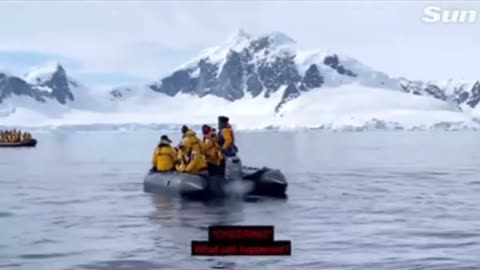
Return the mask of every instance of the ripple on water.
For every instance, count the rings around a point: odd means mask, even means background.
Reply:
[[[165,269],[169,269],[168,265],[164,264],[153,263],[148,261],[138,260],[110,260],[108,261],[98,262],[87,264],[79,265],[78,267],[85,269],[105,270],[120,269],[135,269],[150,270]]]
[[[135,228],[146,227],[147,225],[143,223],[138,223],[134,224],[121,224],[116,226],[116,228]]]
[[[469,185],[480,185],[480,181],[472,181],[470,182],[466,183]]]
[[[88,202],[88,200],[82,199],[83,200],[78,199],[75,199],[71,200],[46,200],[37,202],[38,204],[47,205],[66,205],[75,204],[79,204],[83,203]]]
[[[80,252],[70,252],[66,253],[37,253],[21,254],[19,257],[19,258],[24,259],[43,259],[56,258],[67,257],[69,256],[83,254]]]
[[[100,176],[105,177],[115,177],[121,175],[121,173],[119,172],[104,172],[106,173],[101,173]]]
[[[52,243],[57,243],[57,241],[51,239],[43,238],[39,240],[37,240],[32,242],[33,245],[41,244]]]
[[[133,249],[128,251],[117,253],[119,254],[114,255],[111,261],[116,261],[116,260],[124,262],[128,260],[131,263],[122,263],[125,265],[130,266],[130,264],[134,264],[134,262],[136,262],[140,261],[137,257],[144,255],[152,254],[156,251],[152,248],[136,248],[138,249]],[[143,269],[141,268],[133,268],[136,269]],[[88,266],[86,265],[88,267],[92,266],[89,264]],[[99,263],[103,265],[103,262]],[[91,265],[95,264],[97,263],[91,263],[93,264]],[[129,269],[131,268],[127,268],[125,269]]]
[[[234,262],[229,262],[225,261],[223,262],[221,261],[217,261],[219,262],[215,262],[213,265],[209,266],[213,269],[235,269],[236,265]]]
[[[0,218],[12,217],[14,214],[11,212],[0,212]]]
[[[29,193],[25,192],[16,192],[12,194],[16,197],[25,197],[30,195]]]
[[[421,231],[414,231],[409,233],[409,235],[414,236],[420,236],[432,238],[449,239],[454,239],[454,240],[458,239],[462,239],[466,238],[470,239],[471,238],[475,238],[480,236],[480,233],[472,233],[460,231],[449,231],[441,232]]]
[[[423,258],[406,260],[398,258],[390,258],[382,260],[378,262],[369,263],[365,263],[361,265],[349,265],[348,269],[357,269],[361,266],[361,269],[386,269],[390,270],[399,269],[406,269],[439,270],[478,270],[478,262],[459,261],[451,258],[445,257],[427,257]]]
[[[8,264],[0,264],[0,269],[4,269],[2,268],[9,269],[7,268],[19,269],[22,265],[23,264],[15,263],[10,263]]]
[[[140,186],[144,185],[141,183],[133,182],[129,182],[127,183],[118,183],[105,185],[104,189],[103,190],[108,192],[121,191],[127,192],[131,191],[138,192]]]

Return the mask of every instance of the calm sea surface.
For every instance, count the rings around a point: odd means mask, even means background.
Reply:
[[[39,143],[36,148],[14,149],[0,148],[0,269],[50,270],[79,269],[386,269],[480,269],[480,133],[458,132],[274,133],[237,133],[243,164],[281,168],[289,178],[288,200],[266,199],[253,202],[231,201],[208,203],[187,201],[143,193],[142,179],[150,165],[151,155],[161,133],[155,132],[58,132],[38,134]],[[292,257],[191,257],[190,241],[207,239],[207,227],[214,224],[275,225],[275,240],[292,240]],[[178,141],[179,135],[169,135]]]

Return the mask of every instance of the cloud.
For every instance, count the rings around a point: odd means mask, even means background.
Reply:
[[[55,62],[59,62],[68,67],[72,69],[77,69],[82,66],[81,62],[74,59],[53,54],[44,53],[33,51],[17,51],[5,50],[0,52],[0,68],[7,70],[15,74],[20,76],[29,71],[30,67],[32,68],[39,65],[43,65],[53,61]]]
[[[66,60],[82,64],[76,66],[72,72],[83,74],[103,73],[108,74],[125,74],[125,77],[155,79],[190,59],[203,48],[218,44],[235,29],[242,28],[255,35],[276,30],[284,32],[296,39],[301,47],[332,49],[349,54],[376,68],[392,74],[435,79],[451,77],[465,77],[480,78],[475,65],[480,61],[476,48],[479,41],[478,24],[464,25],[426,24],[420,20],[425,6],[434,5],[450,8],[472,8],[480,11],[480,3],[366,2],[291,2],[249,1],[227,2],[213,1],[209,2],[189,1],[168,2],[158,1],[45,1],[0,2],[0,51],[23,51],[59,57],[59,61]]]

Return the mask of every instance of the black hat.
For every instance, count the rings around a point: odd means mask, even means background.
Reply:
[[[188,131],[188,127],[184,125],[183,125],[181,129],[182,133],[186,133]]]
[[[162,142],[163,140],[168,142],[171,143],[172,142],[168,137],[167,135],[162,135],[161,138]]]
[[[229,120],[229,118],[225,116],[219,116],[218,119],[219,122],[228,122]]]

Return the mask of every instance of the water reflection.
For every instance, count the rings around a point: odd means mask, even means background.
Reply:
[[[174,214],[175,208],[174,210],[175,204],[172,200],[175,199],[170,197],[161,195],[151,195],[150,197],[153,207],[154,205],[154,210],[152,214],[153,215],[150,215],[151,220],[155,222],[170,222],[173,220]]]
[[[194,201],[187,200],[163,194],[155,194],[150,196],[154,211],[148,216],[151,221],[163,227],[168,227],[175,226],[185,228],[191,228],[205,230],[209,225],[226,224],[231,224],[240,223],[243,219],[243,203],[241,200],[231,199],[216,200]]]

